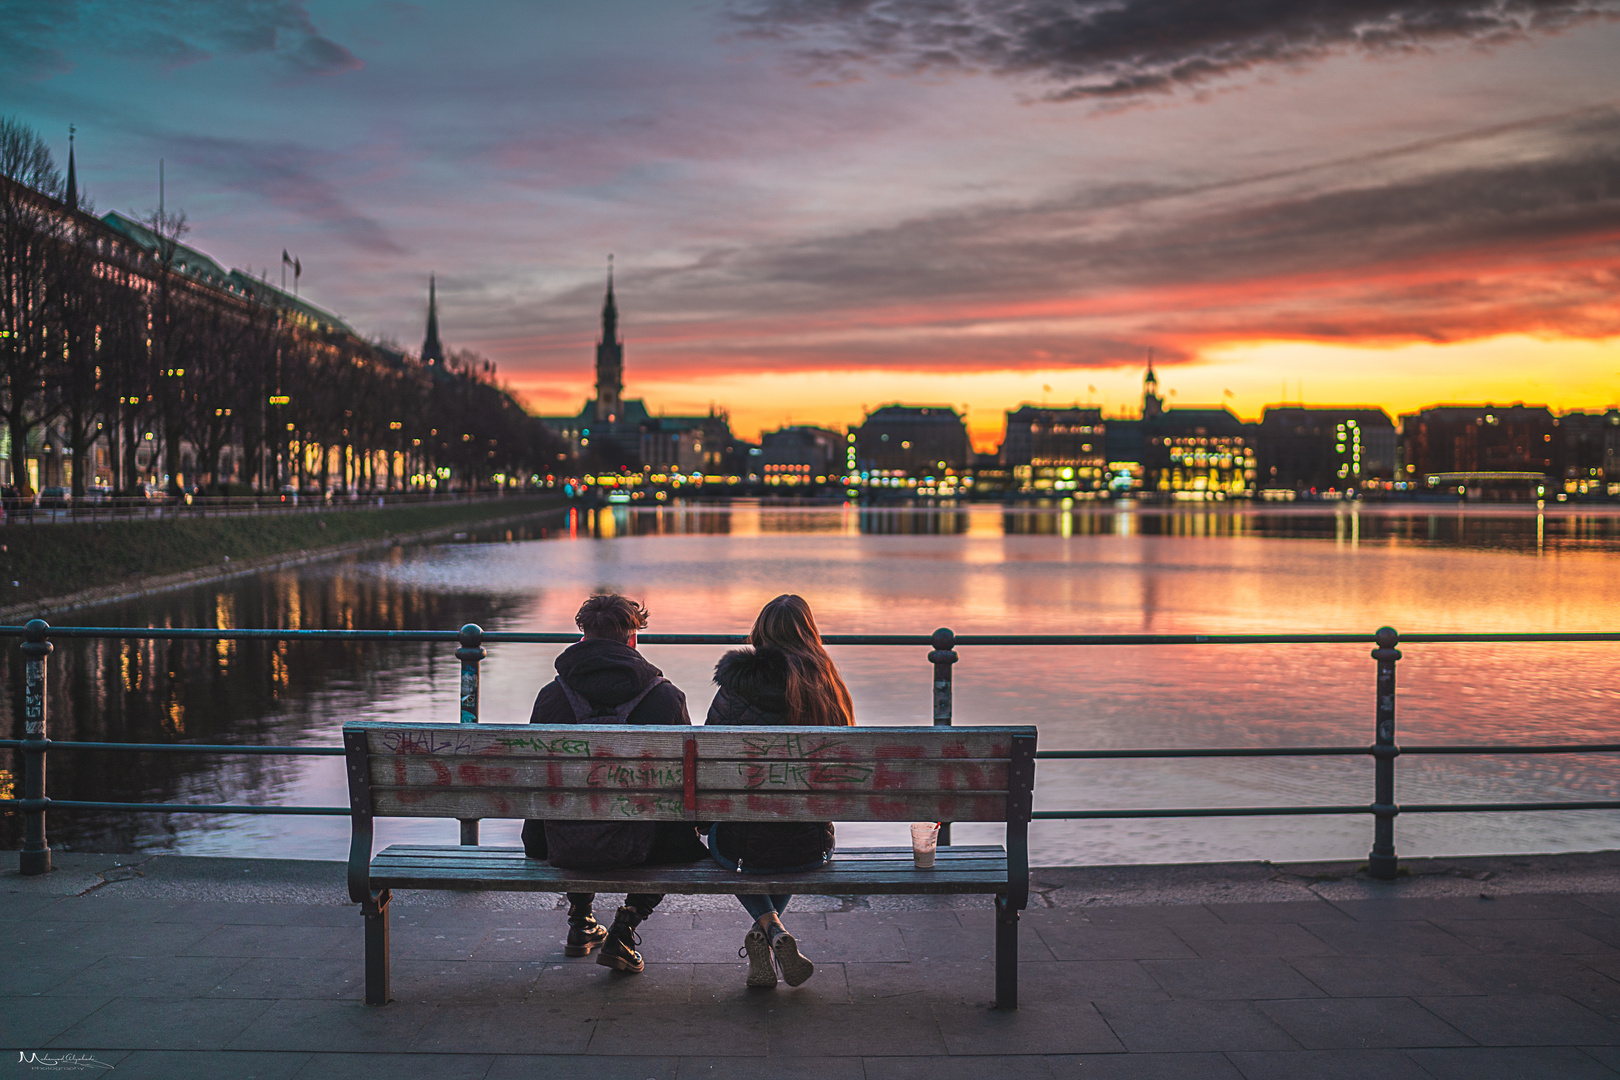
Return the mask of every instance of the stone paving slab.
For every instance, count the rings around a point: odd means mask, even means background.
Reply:
[[[737,949],[749,920],[731,897],[671,897],[642,928],[647,971],[630,976],[562,955],[563,901],[553,895],[397,893],[393,911],[393,1004],[379,1009],[362,1005],[362,919],[346,900],[341,864],[171,857],[61,856],[62,869],[39,879],[0,875],[0,1077],[106,1070],[139,1078],[477,1078],[916,1080],[1107,1078],[1276,1080],[1620,1077],[1620,853],[1496,860],[1436,860],[1396,883],[1370,883],[1350,867],[1217,866],[1039,869],[1042,891],[1021,925],[1020,1011],[993,1011],[993,921],[983,898],[803,897],[786,916],[818,971],[802,988],[747,989]]]

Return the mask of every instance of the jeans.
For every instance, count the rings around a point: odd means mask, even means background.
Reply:
[[[755,894],[737,894],[737,898],[743,906],[756,921],[774,911],[778,916],[785,912],[789,902],[792,898],[791,894],[777,895]]]
[[[633,908],[642,919],[647,918],[663,898],[663,894],[629,894],[626,898],[625,906]],[[595,896],[591,893],[567,893],[567,897],[570,905],[570,915],[577,911],[583,914],[591,911]]]

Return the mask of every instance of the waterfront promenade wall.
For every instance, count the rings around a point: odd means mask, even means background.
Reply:
[[[542,524],[547,517],[567,512],[562,500],[554,497],[515,497],[461,503],[408,505],[317,514],[243,516],[73,524],[3,530],[4,548],[0,550],[0,623],[18,622],[180,588],[291,568],[389,547],[448,540],[457,534]]]

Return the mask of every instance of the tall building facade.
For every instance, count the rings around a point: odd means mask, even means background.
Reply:
[[[1110,478],[1106,440],[1106,426],[1100,409],[1087,406],[1050,407],[1025,404],[1006,413],[1004,437],[997,463],[1008,473],[1010,489],[1022,492],[1079,492],[1107,490]]]
[[[940,405],[912,406],[894,404],[884,406],[868,414],[863,423],[854,430],[857,463],[862,471],[897,478],[940,477],[964,473],[969,460],[969,441],[964,421],[954,408]]]
[[[1370,485],[1380,487],[1394,480],[1397,436],[1393,421],[1383,409],[1355,407],[1308,407],[1301,405],[1266,406],[1256,432],[1258,446],[1259,488],[1283,497],[1364,490]]]
[[[1546,406],[1508,405],[1438,405],[1401,417],[1402,478],[1418,491],[1447,492],[1488,499],[1526,499],[1542,496],[1555,471],[1560,448],[1555,444],[1558,422]]]

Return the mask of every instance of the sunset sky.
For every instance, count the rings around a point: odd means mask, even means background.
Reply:
[[[397,2],[0,0],[0,110],[39,128],[65,164],[69,123],[78,125],[78,177],[101,212],[155,207],[159,157],[166,161],[168,207],[187,211],[192,243],[228,265],[278,275],[283,247],[303,261],[302,293],[369,335],[420,345],[429,271],[437,273],[445,343],[485,353],[537,412],[574,412],[587,395],[607,254],[614,253],[630,395],[673,414],[725,407],[744,436],[788,422],[847,424],[886,401],[964,405],[981,448],[999,440],[1002,411],[1024,401],[1095,401],[1114,413],[1138,404],[1143,363],[1151,347],[1173,405],[1225,403],[1252,420],[1268,402],[1374,403],[1398,412],[1441,401],[1523,400],[1568,409],[1620,402],[1620,0],[1362,0],[1317,4],[1264,0],[670,0]]]

